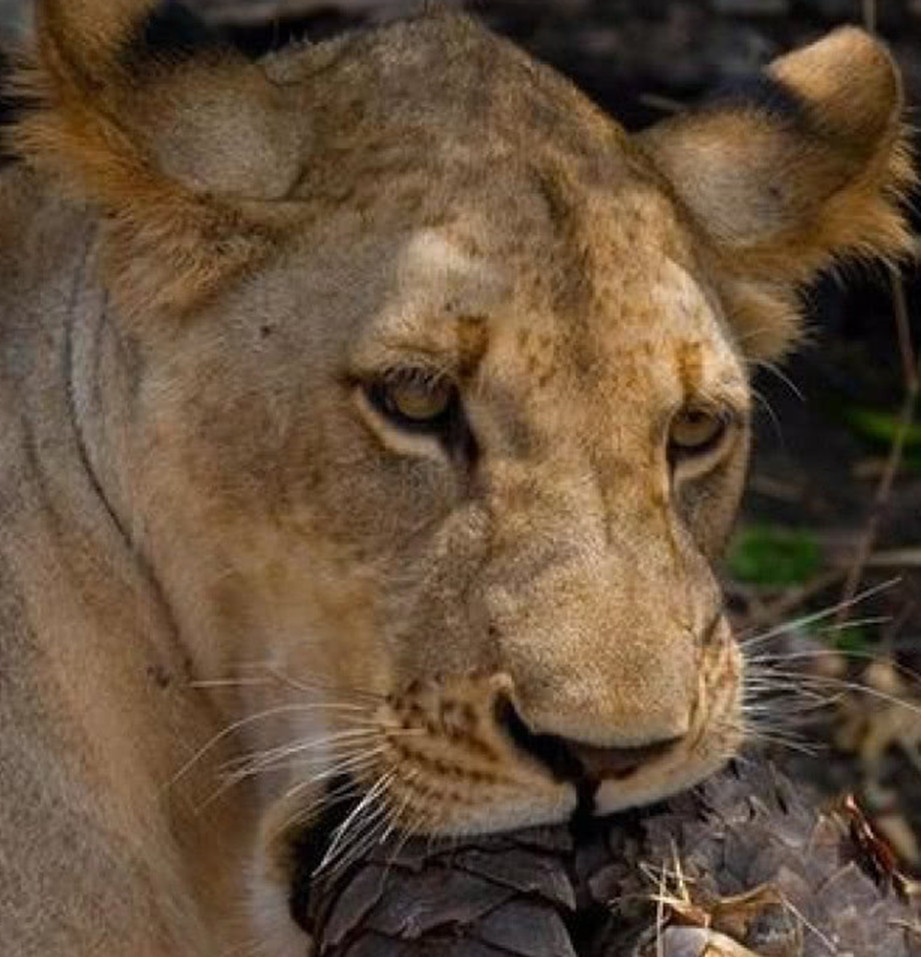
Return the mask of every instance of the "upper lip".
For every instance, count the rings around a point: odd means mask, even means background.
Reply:
[[[530,730],[506,695],[498,695],[494,705],[494,716],[516,747],[542,764],[557,780],[571,783],[577,790],[580,811],[592,812],[595,793],[604,779],[629,777],[642,765],[669,752],[681,738],[674,738],[636,747],[601,747],[577,742],[551,734],[536,733]]]

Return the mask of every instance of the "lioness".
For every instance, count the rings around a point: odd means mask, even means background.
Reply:
[[[20,113],[0,187],[0,934],[4,957],[304,955],[308,939],[288,914],[291,836],[323,809],[346,808],[319,863],[332,869],[389,829],[444,834],[505,829],[645,803],[695,783],[729,757],[745,733],[743,670],[712,569],[736,511],[749,441],[751,368],[784,352],[798,335],[797,286],[842,256],[898,256],[909,242],[897,204],[911,177],[902,139],[900,79],[884,48],[853,28],[776,61],[753,87],[630,137],[564,80],[466,18],[440,13],[250,62],[214,41],[173,45],[160,13],[144,0],[39,0],[34,57],[17,78]]]

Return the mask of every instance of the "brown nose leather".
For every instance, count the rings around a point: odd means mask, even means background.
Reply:
[[[670,751],[681,738],[677,737],[647,745],[635,747],[619,748],[598,747],[564,739],[565,744],[583,767],[586,777],[595,780],[610,778],[623,779],[630,776],[644,764],[661,756]]]

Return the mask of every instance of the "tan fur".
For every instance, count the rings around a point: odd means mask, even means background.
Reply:
[[[336,864],[390,827],[441,835],[564,820],[578,801],[573,781],[544,762],[528,733],[570,742],[599,812],[644,803],[693,784],[732,754],[744,732],[742,667],[712,570],[736,510],[747,454],[751,364],[780,354],[797,335],[796,287],[843,255],[899,256],[908,243],[896,202],[911,178],[902,146],[899,80],[885,50],[857,30],[843,31],[770,67],[801,105],[794,115],[727,101],[631,139],[555,74],[462,17],[434,15],[315,47],[292,48],[254,66],[225,51],[153,59],[134,41],[151,5],[129,0],[40,1],[37,51],[18,81],[31,105],[12,136],[22,159],[0,178],[0,771],[0,918],[6,955],[218,955],[240,948],[277,957],[302,953],[305,937],[285,914],[291,834],[330,800],[324,788],[347,771],[366,800],[330,854]],[[454,449],[382,416],[366,389],[406,368],[446,377],[458,387],[473,444]],[[689,406],[734,415],[724,443],[700,459],[669,461],[671,417]],[[221,763],[236,755],[238,778],[222,788]]]

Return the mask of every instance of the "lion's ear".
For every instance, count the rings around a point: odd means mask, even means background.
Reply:
[[[669,119],[642,134],[639,139],[715,252],[732,314],[747,353],[756,358],[775,356],[786,349],[799,331],[794,289],[839,259],[900,256],[910,248],[910,240],[899,204],[913,180],[902,121],[903,98],[898,70],[884,46],[857,28],[842,28],[810,46],[775,60],[751,87],[718,98],[704,109]]]
[[[186,308],[208,294],[216,284],[262,256],[274,239],[264,214],[265,201],[283,197],[299,175],[302,123],[296,122],[295,91],[271,83],[260,68],[221,43],[175,4],[158,5],[148,0],[37,0],[35,52],[18,77],[25,110],[13,133],[14,148],[31,164],[54,175],[67,191],[98,206],[104,214],[107,229],[109,282],[124,305],[131,309]]]

